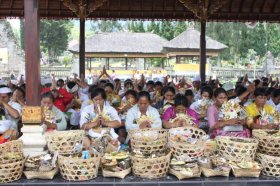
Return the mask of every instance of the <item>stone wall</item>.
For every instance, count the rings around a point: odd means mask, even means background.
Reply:
[[[12,28],[10,24],[7,20],[0,20],[0,48],[7,48],[8,54],[8,62],[7,64],[0,62],[0,76],[5,77],[10,74],[13,70],[15,74],[21,73],[25,73],[24,57],[24,53],[21,49],[17,40],[13,32]]]

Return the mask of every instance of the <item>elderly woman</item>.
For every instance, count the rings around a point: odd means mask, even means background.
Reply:
[[[267,104],[267,99],[265,89],[261,88],[257,88],[254,93],[255,101],[246,107],[245,107],[248,117],[247,123],[250,128],[255,129],[279,129],[279,116],[277,112],[271,105]]]
[[[44,108],[43,113],[43,122],[46,126],[47,127],[47,131],[51,131],[56,130],[61,131],[66,130],[67,125],[66,121],[65,116],[58,108],[54,106],[54,101],[55,99],[52,93],[50,92],[46,92],[41,95],[41,106]]]
[[[197,126],[198,122],[198,116],[196,112],[188,107],[188,102],[185,96],[180,94],[177,94],[175,98],[175,102],[174,106],[168,108],[162,115],[163,123],[164,128],[168,128],[179,127],[189,125],[195,124],[193,125]],[[190,119],[190,123],[186,123],[186,120],[182,119],[177,119],[173,122],[171,122],[171,119],[175,119],[178,114],[183,114],[188,118]]]
[[[222,105],[228,101],[227,99],[228,99],[226,91],[222,88],[217,88],[214,92],[214,104],[208,107],[207,113],[207,117],[210,129],[210,136],[211,138],[215,138],[217,136],[227,136],[246,137],[250,137],[250,129],[249,131],[246,125],[246,121],[247,120],[238,118],[238,117],[227,120],[223,118],[221,118],[221,109]],[[232,100],[229,101],[234,102],[238,103],[237,104],[240,102],[247,96],[252,92],[254,91],[255,87],[252,83],[245,92],[240,96]],[[232,131],[230,131],[226,130],[228,126],[239,126],[240,130]]]
[[[150,95],[147,91],[143,91],[138,93],[137,102],[137,104],[130,109],[129,109],[126,117],[126,121],[125,125],[127,131],[134,129],[156,128],[162,128],[162,122],[160,118],[159,112],[155,108],[151,106],[151,100]],[[144,119],[140,121],[141,118],[146,118],[146,120]]]

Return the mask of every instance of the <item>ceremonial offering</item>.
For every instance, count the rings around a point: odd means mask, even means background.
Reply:
[[[22,109],[22,123],[27,124],[41,124],[42,120],[42,108],[37,106],[24,106]]]
[[[131,156],[132,163],[132,167],[134,175],[137,176],[144,178],[152,179],[164,177],[167,175],[168,170],[171,156],[171,150],[167,150],[161,153],[150,154],[152,155],[144,157],[133,153]]]
[[[237,177],[259,177],[260,173],[262,169],[260,165],[257,162],[248,160],[250,161],[243,160],[243,161],[238,163],[232,162],[231,161],[230,165],[233,171],[234,176]]]
[[[199,167],[197,163],[193,162],[186,162],[174,159],[172,159],[170,163],[169,173],[170,173],[177,177],[179,180],[184,179],[198,177],[200,177],[201,173],[201,169]]]
[[[128,152],[120,151],[122,152],[118,152],[106,153],[103,157],[101,163],[102,161],[102,168],[103,176],[106,177],[117,177],[122,179],[126,176],[131,172],[131,161]]]
[[[274,177],[280,178],[280,157],[272,156],[264,154],[258,153],[256,155],[256,160],[260,163],[263,168],[262,171],[262,175]]]
[[[186,126],[191,126],[195,125],[194,120],[193,122],[193,118],[192,118],[186,114],[182,113],[179,113],[178,115],[177,113],[175,118],[170,120],[170,123],[173,123],[177,121],[183,121]]]
[[[79,154],[67,156],[59,156],[58,161],[60,172],[60,173],[64,179],[71,181],[84,181],[92,179],[96,177],[97,177],[98,170],[101,156],[97,153],[89,152],[89,155],[87,159],[84,159],[81,153]]]
[[[178,128],[173,128],[169,130],[169,133],[168,144],[172,151],[172,156],[178,160],[187,161],[195,159],[203,155],[204,151],[204,144],[208,137],[204,131],[200,129],[192,127],[180,127]]]
[[[254,160],[256,151],[258,146],[258,140],[249,138],[230,137],[224,136],[218,136],[217,138],[216,136],[217,146],[217,150],[220,155],[229,160],[233,160],[237,162],[240,162],[244,160],[244,159],[252,161]]]
[[[212,155],[214,156],[206,157],[201,157],[198,159],[198,163],[202,170],[202,174],[203,173],[205,177],[222,176],[228,177],[231,169],[226,159],[222,157],[217,155]]]
[[[269,155],[274,156],[279,156],[280,154],[280,134],[279,130],[266,130],[262,129],[256,130],[257,129],[253,130],[252,135],[255,138],[259,141],[258,150],[260,153]]]
[[[208,106],[212,104],[213,102],[212,100],[204,98],[201,99],[200,98],[197,102],[199,103],[194,107],[194,109],[197,113],[201,115],[206,114]]]

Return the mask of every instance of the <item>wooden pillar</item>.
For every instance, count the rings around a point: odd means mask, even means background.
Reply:
[[[180,64],[181,63],[180,56],[176,56],[176,64]]]
[[[109,70],[109,66],[110,58],[108,56],[106,59],[106,69]]]
[[[24,26],[24,35],[25,47],[24,45],[25,53],[25,58],[26,92],[26,99],[27,105],[32,106],[38,106],[40,103],[40,86],[41,82],[40,73],[40,54],[39,35],[40,29],[39,4],[39,0],[24,0],[24,19],[25,17]]]
[[[91,74],[92,66],[92,58],[90,56],[89,61],[90,59],[90,65],[89,63],[90,67],[90,72]]]
[[[80,34],[79,51],[79,69],[80,77],[82,73],[83,74],[85,75],[85,19],[80,19]]]
[[[128,58],[126,56],[125,61],[125,70],[128,70]]]
[[[200,72],[201,82],[205,82],[206,78],[206,59],[207,61],[206,56],[206,21],[203,21],[202,19],[201,23],[201,27],[200,44]]]

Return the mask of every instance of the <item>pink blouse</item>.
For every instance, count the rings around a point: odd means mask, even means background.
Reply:
[[[177,118],[176,117],[175,107],[173,106],[174,107],[170,107],[163,113],[162,118],[165,121],[169,121],[171,119]],[[193,110],[189,108],[186,111],[186,115],[190,116],[193,120],[194,123],[197,124],[199,123],[198,114]]]
[[[217,136],[227,136],[240,137],[249,138],[250,136],[250,130],[246,128],[243,128],[245,129],[241,132],[229,132],[225,131],[222,129],[217,129],[213,130],[210,132],[210,136],[211,138],[215,138]],[[209,106],[207,112],[207,118],[210,130],[219,120],[219,111],[217,107],[213,104],[214,105]]]

